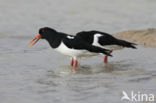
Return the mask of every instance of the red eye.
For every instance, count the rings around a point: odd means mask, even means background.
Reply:
[[[44,28],[43,30],[42,28],[42,32],[45,32]]]

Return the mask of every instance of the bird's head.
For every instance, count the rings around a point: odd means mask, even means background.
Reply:
[[[55,35],[57,33],[57,31],[51,28],[48,27],[41,28],[39,29],[39,33],[38,36],[35,37],[32,41],[29,42],[28,45],[32,44],[31,47],[37,43],[40,39],[45,39],[47,40],[52,37],[52,35]],[[33,42],[34,42],[34,43]],[[33,44],[32,43],[33,43]]]

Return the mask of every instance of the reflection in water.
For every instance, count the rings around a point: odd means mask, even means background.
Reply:
[[[144,81],[148,81],[152,79],[151,78],[150,75],[140,76],[145,73],[144,69],[138,68],[133,68],[137,65],[134,63],[128,62],[126,59],[125,61],[111,62],[107,64],[86,65],[78,67],[79,71],[80,72],[76,73],[71,72],[72,67],[68,66],[60,66],[59,69],[61,68],[61,70],[57,72],[52,70],[52,69],[47,71],[46,76],[46,77],[39,80],[38,81],[39,84],[45,85],[45,88],[38,90],[38,93],[42,95],[49,94],[56,94],[51,97],[59,96],[59,99],[63,100],[72,101],[79,101],[83,100],[84,101],[89,99],[87,98],[97,98],[101,95],[110,99],[112,99],[113,98],[109,95],[113,95],[115,93],[114,97],[116,97],[120,98],[120,92],[125,88],[132,88],[129,90],[134,90],[134,88],[139,90],[138,84],[135,83],[141,83],[141,81],[144,85]]]
[[[82,74],[90,74],[105,73],[110,73],[120,71],[127,71],[128,69],[132,69],[133,65],[134,66],[136,65],[131,63],[126,63],[126,61],[122,61],[118,62],[110,62],[106,64],[102,64],[86,65],[82,65],[81,67],[81,65],[76,68],[74,67],[64,65],[66,66],[60,66],[60,67],[63,71],[59,73],[62,74],[60,73],[64,74],[62,73],[66,74],[68,72],[69,74],[69,72],[73,73]],[[80,71],[76,72],[73,72],[74,69],[78,69]]]
[[[73,72],[74,68],[64,64],[68,61],[67,57],[61,55],[56,53],[50,49],[46,49],[49,45],[44,44],[39,47],[33,48],[23,47],[24,43],[26,45],[28,40],[19,40],[15,38],[12,40],[9,39],[12,43],[4,46],[4,44],[0,50],[0,67],[1,71],[0,75],[1,79],[0,86],[1,86],[0,91],[5,92],[0,94],[0,100],[3,96],[6,101],[8,96],[10,96],[11,100],[19,100],[14,98],[15,94],[22,94],[16,97],[20,97],[22,101],[26,98],[31,99],[35,101],[39,99],[38,103],[43,103],[46,99],[49,103],[52,101],[58,103],[64,102],[65,103],[75,103],[76,100],[80,103],[84,101],[88,103],[93,103],[106,101],[107,102],[116,103],[120,103],[120,93],[124,90],[131,91],[131,90],[147,91],[153,93],[153,91],[156,91],[154,87],[156,87],[155,83],[156,81],[155,62],[155,58],[152,56],[156,53],[153,49],[151,50],[144,48],[139,48],[137,52],[132,52],[135,58],[130,58],[132,57],[126,54],[126,53],[130,51],[123,50],[122,53],[117,53],[120,58],[117,58],[116,55],[112,58],[108,64],[99,63],[102,57],[88,58],[84,63],[78,67],[79,72]],[[142,55],[145,51],[147,56],[148,54],[148,59],[143,56],[138,56],[138,53]],[[3,39],[0,43],[3,44],[7,39]],[[122,56],[126,55],[126,57]]]
[[[107,64],[103,64],[89,65],[80,66],[76,69],[79,69],[79,72],[73,72],[74,67],[68,66],[60,66],[60,71],[55,71],[55,72],[52,70],[48,70],[47,73],[47,78],[64,78],[69,77],[69,78],[73,76],[78,76],[78,78],[81,74],[81,76],[94,75],[102,74],[104,75],[106,74],[111,75],[118,76],[122,74],[123,75],[130,75],[134,74],[134,75],[145,71],[138,69],[133,69],[133,67],[135,64],[134,65],[132,64],[124,63],[127,61],[121,61],[119,62],[112,62]]]
[[[38,33],[38,29],[43,26],[49,26],[63,32],[74,34],[76,32],[84,30],[92,30],[92,29],[114,33],[125,30],[136,29],[151,27],[155,27],[155,11],[156,5],[155,7],[156,0],[43,0],[45,1],[39,0],[1,0],[0,18],[0,31],[5,33],[0,33],[0,102],[3,103],[121,103],[121,94],[123,90],[129,92],[134,89],[135,93],[139,91],[143,93],[147,91],[149,93],[154,93],[156,96],[156,56],[155,58],[156,49],[138,47],[138,50],[125,49],[118,52],[113,52],[114,57],[110,58],[110,62],[106,65],[98,63],[97,61],[102,59],[102,57],[97,57],[94,59],[88,59],[83,65],[78,68],[80,72],[76,73],[71,72],[72,67],[64,66],[67,62],[65,57],[55,52],[51,49],[46,41],[42,40],[32,48],[27,47],[27,43]],[[42,7],[42,13],[40,9],[37,9]],[[59,5],[63,4],[63,6]]]

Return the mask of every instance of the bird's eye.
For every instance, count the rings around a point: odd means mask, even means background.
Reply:
[[[45,32],[44,28],[43,30],[42,28],[42,32]]]

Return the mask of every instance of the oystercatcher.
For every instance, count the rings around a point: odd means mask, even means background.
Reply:
[[[32,44],[31,47],[38,42],[39,39],[46,39],[52,48],[57,51],[63,54],[71,57],[72,58],[71,62],[71,66],[75,65],[73,66],[77,67],[78,65],[78,58],[80,58],[86,56],[93,56],[101,53],[108,56],[113,56],[109,53],[110,51],[110,50],[102,48],[92,45],[89,44],[89,43],[79,39],[79,38],[72,35],[69,35],[65,33],[59,32],[53,29],[48,27],[44,27],[44,28],[39,29],[39,35],[34,38],[28,45]]]
[[[95,46],[105,49],[107,49],[112,50],[108,53],[110,53],[115,50],[118,50],[124,48],[124,47],[136,49],[135,45],[137,44],[133,43],[123,40],[119,39],[118,39],[107,33],[99,31],[93,30],[91,31],[83,31],[76,34],[75,38],[77,38],[77,39],[85,42],[93,46]],[[107,63],[107,56],[104,56],[104,63]]]

